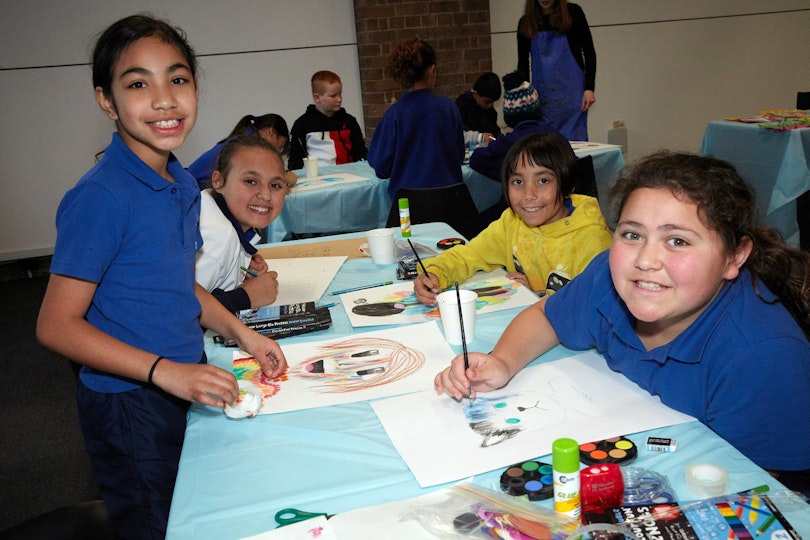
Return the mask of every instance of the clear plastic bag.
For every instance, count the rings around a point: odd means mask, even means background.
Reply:
[[[403,519],[415,519],[428,531],[442,539],[497,538],[509,538],[517,540],[533,540],[565,539],[579,524],[578,520],[559,514],[549,509],[536,505],[525,499],[511,496],[480,486],[469,483],[463,483],[447,488],[448,496],[442,503],[420,506],[411,506],[403,515]]]

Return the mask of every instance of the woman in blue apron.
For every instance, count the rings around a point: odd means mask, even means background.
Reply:
[[[570,4],[565,0],[527,0],[525,12],[519,22],[517,35],[518,53],[518,69],[531,76],[531,83],[538,90],[544,122],[553,126],[570,141],[587,141],[587,111],[595,101],[594,89],[595,85],[596,55],[590,30],[584,12],[578,4]]]

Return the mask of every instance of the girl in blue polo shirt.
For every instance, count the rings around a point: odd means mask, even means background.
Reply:
[[[810,467],[810,303],[810,254],[788,247],[774,230],[757,226],[755,194],[730,165],[715,159],[685,154],[660,153],[646,158],[622,175],[612,193],[618,199],[619,219],[611,249],[595,258],[586,270],[553,295],[526,309],[509,325],[491,354],[471,353],[466,373],[462,358],[454,358],[452,366],[436,376],[435,386],[460,399],[470,384],[475,391],[487,392],[505,386],[516,372],[558,343],[575,350],[599,349],[612,369],[620,372],[671,407],[697,418],[764,469],[775,471],[785,484],[807,492],[806,478]]]
[[[190,400],[221,408],[238,396],[238,387],[233,373],[205,364],[201,326],[233,336],[241,347],[256,357],[269,377],[279,376],[287,367],[283,353],[275,342],[247,329],[203,288],[195,285],[194,257],[201,244],[199,228],[200,196],[197,184],[171,153],[182,144],[196,121],[198,96],[195,56],[181,31],[150,17],[138,15],[119,20],[99,35],[93,54],[93,83],[99,108],[115,122],[117,131],[99,161],[63,198],[56,216],[58,233],[51,268],[51,275],[38,320],[37,335],[43,345],[83,365],[76,389],[80,420],[93,472],[117,538],[164,538],[184,433],[186,413]]]

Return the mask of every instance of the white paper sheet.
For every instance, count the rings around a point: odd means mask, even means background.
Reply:
[[[249,380],[262,392],[264,401],[259,414],[270,414],[359,401],[419,391],[433,388],[433,377],[456,355],[445,341],[435,321],[414,326],[363,333],[326,341],[281,345],[290,368],[283,376],[269,381],[260,370],[256,361],[241,351],[234,352],[233,370],[238,380]]]
[[[690,421],[694,418],[671,409],[622,375],[609,369],[604,359],[596,353],[590,352],[556,361],[523,368],[505,388],[460,402],[431,390],[375,402],[371,404],[393,443],[422,488],[456,480],[550,453],[553,440],[562,437],[570,437],[582,443]]]
[[[292,189],[293,193],[300,191],[304,191],[326,187],[331,185],[370,180],[366,177],[360,176],[348,173],[332,173],[310,178],[304,178],[298,181]]]
[[[357,327],[416,323],[440,319],[438,306],[429,306],[419,303],[413,291],[413,281],[403,281],[390,285],[341,294],[340,298],[352,326]],[[504,269],[486,273],[479,273],[460,285],[460,288],[475,290],[479,293],[476,310],[480,314],[530,305],[538,301],[538,297],[531,291],[519,283],[506,278]]]
[[[283,305],[303,302],[318,301],[334,278],[347,257],[342,256],[334,257],[316,257],[276,259],[267,260],[269,270],[278,272],[278,280],[279,286],[278,295],[274,305]]]

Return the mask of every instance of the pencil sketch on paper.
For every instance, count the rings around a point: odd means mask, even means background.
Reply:
[[[563,429],[566,436],[585,442],[689,421],[693,418],[668,408],[660,400],[609,368],[603,358],[591,351],[551,362],[528,366],[515,375],[507,387],[493,392],[477,394],[474,400],[457,401],[432,390],[375,401],[371,405],[390,438],[422,487],[426,487],[456,480],[549,453],[553,442]],[[433,441],[428,452],[424,446],[424,440]],[[458,455],[465,455],[465,460],[458,460]]]
[[[438,307],[421,304],[417,299],[411,282],[405,282],[348,293],[341,295],[342,302],[353,327],[411,323],[429,321],[440,317]],[[478,295],[476,309],[478,313],[486,313],[516,307],[524,307],[530,305],[538,300],[537,296],[519,283],[506,278],[503,269],[485,274],[478,274],[459,287],[475,291]]]
[[[233,371],[238,380],[250,380],[263,394],[264,404],[259,414],[268,414],[365,400],[418,391],[432,387],[433,376],[456,355],[446,342],[435,321],[413,327],[395,328],[319,342],[296,343],[282,347],[290,367],[282,376],[271,380],[265,376],[256,360],[239,351],[234,353]]]
[[[464,414],[472,430],[481,436],[480,447],[484,448],[498,444],[515,437],[522,431],[530,429],[543,429],[564,423],[566,413],[561,405],[551,397],[535,392],[526,392],[521,394],[511,394],[491,397],[482,395],[473,400],[468,400],[464,408]]]
[[[392,383],[409,376],[421,368],[426,361],[423,353],[393,340],[381,338],[358,337],[319,346],[319,353],[298,364],[290,372],[294,376],[319,382],[312,387],[313,391],[331,393],[350,392]]]
[[[583,418],[599,418],[622,412],[609,401],[600,402],[585,388],[574,380],[555,376],[545,384],[545,390],[525,390],[519,393],[513,393],[489,395],[483,394],[474,400],[467,400],[464,406],[464,414],[471,429],[482,437],[480,447],[485,448],[513,438],[523,431],[544,430],[565,423],[569,411]]]

